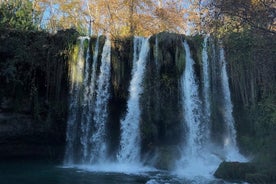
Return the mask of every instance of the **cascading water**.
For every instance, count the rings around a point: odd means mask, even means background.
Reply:
[[[228,77],[226,69],[226,62],[224,54],[224,50],[221,45],[220,49],[220,53],[221,71],[222,90],[224,98],[223,97],[224,105],[224,119],[226,123],[226,136],[224,144],[226,146],[231,145],[234,147],[236,147],[236,132],[234,126],[234,120],[232,114],[232,110],[233,108],[231,100],[229,85],[228,81]]]
[[[90,95],[93,95],[94,91],[95,92],[96,76],[97,63],[98,59],[99,51],[99,38],[100,38],[98,35],[96,42],[95,49],[93,57],[93,63],[92,68],[91,81],[89,91],[90,89]],[[91,102],[93,99],[94,98],[90,98],[90,104]]]
[[[209,69],[209,65],[207,49],[207,45],[208,37],[205,37],[204,40],[203,44],[202,57],[202,61],[203,79],[203,98],[204,104],[203,108],[205,125],[205,136],[206,140],[209,140],[210,138],[210,118],[211,114],[210,103],[210,82]]]
[[[158,43],[157,35],[152,43],[156,44],[151,53],[149,39],[134,37],[133,62],[126,115],[120,122],[121,135],[119,149],[117,156],[117,162],[110,162],[106,152],[112,153],[112,149],[108,149],[108,145],[113,144],[107,138],[108,105],[111,92],[111,40],[106,39],[101,56],[101,64],[98,60],[99,54],[99,38],[98,36],[92,58],[89,47],[85,54],[85,41],[91,41],[88,37],[81,37],[77,60],[72,62],[71,73],[70,102],[67,129],[67,144],[65,158],[65,164],[83,164],[78,167],[95,171],[110,171],[133,172],[145,170],[140,161],[141,144],[140,131],[140,116],[144,111],[153,114],[150,121],[154,122],[156,129],[153,134],[155,139],[159,139],[158,130],[158,124],[162,114],[158,113],[163,102],[158,101],[167,99],[160,92],[161,88],[160,81],[166,79],[167,75],[163,75],[164,67],[162,61],[170,57],[162,53],[162,42]],[[183,44],[185,55],[185,69],[181,78],[181,91],[184,127],[187,128],[181,151],[181,157],[177,164],[177,175],[183,175],[187,178],[202,176],[209,178],[222,160],[243,161],[243,157],[239,154],[236,141],[236,133],[232,114],[233,106],[232,106],[224,52],[221,45],[218,50],[215,44],[211,49],[212,53],[208,55],[207,42],[212,46],[207,37],[203,41],[202,58],[202,65],[196,65],[188,44],[185,40]],[[153,94],[154,100],[151,104],[151,108],[145,109],[140,109],[140,103],[142,107],[148,106],[140,102],[141,93],[145,95]],[[145,76],[151,75],[155,88],[143,88],[143,81]],[[214,124],[222,127],[218,137],[217,132],[212,129]],[[152,63],[148,63],[151,72],[146,71],[148,56],[152,58]],[[201,71],[202,83],[199,79],[197,71]],[[222,135],[224,135],[224,149],[221,145]],[[197,66],[203,67],[196,71]],[[212,122],[213,118],[217,122]],[[162,130],[164,134],[167,130]],[[141,120],[147,121],[147,118]]]
[[[140,158],[140,130],[139,126],[140,116],[140,108],[139,104],[140,100],[140,95],[143,90],[142,84],[143,76],[145,69],[147,57],[149,50],[149,39],[142,38],[138,37],[134,37],[134,56],[133,63],[132,78],[130,84],[129,91],[130,95],[127,104],[127,114],[125,118],[121,122],[121,133],[120,148],[119,152],[117,156],[119,162],[124,163],[128,163],[139,162]],[[138,59],[137,57],[137,53],[140,43],[141,44],[141,48]]]
[[[236,141],[236,132],[234,124],[235,124],[234,119],[232,114],[233,108],[233,104],[232,106],[230,91],[228,77],[226,67],[226,63],[224,51],[224,50],[221,43],[219,49],[219,58],[221,66],[221,77],[223,98],[223,115],[225,123],[226,129],[224,141],[224,148],[226,152],[226,157],[228,160],[232,160],[245,161],[246,159],[239,153]]]
[[[186,147],[186,151],[185,151],[187,156],[196,156],[201,150],[202,135],[200,130],[201,126],[201,119],[202,113],[200,108],[201,104],[199,97],[198,90],[198,84],[197,84],[195,76],[193,67],[194,63],[193,59],[191,57],[190,49],[188,44],[185,40],[184,42],[184,46],[186,55],[186,65],[185,70],[182,76],[181,81],[183,92],[182,90],[183,95],[182,104],[183,102],[184,116],[185,122],[188,128],[187,137]]]
[[[105,42],[105,44],[103,48],[99,79],[97,81],[96,102],[95,100],[94,117],[93,116],[94,124],[94,131],[91,139],[92,145],[91,155],[90,162],[102,162],[106,159],[107,155],[106,156],[107,149],[106,130],[106,123],[108,115],[108,110],[107,108],[108,102],[110,95],[109,91],[110,89],[110,81],[111,59],[111,42],[108,37]]]
[[[82,146],[81,153],[82,157],[82,161],[83,163],[86,159],[88,154],[87,146],[88,148],[88,142],[89,124],[89,119],[86,115],[86,113],[89,109],[88,99],[89,97],[89,87],[88,89],[89,81],[89,74],[90,69],[89,65],[90,57],[90,49],[88,46],[86,54],[85,69],[84,73],[83,90],[84,88],[83,97],[82,110],[81,125],[81,129],[82,133],[80,137],[81,142]],[[90,38],[88,38],[89,42],[90,44]]]
[[[65,164],[72,164],[74,161],[74,151],[75,153],[74,147],[77,137],[77,130],[78,132],[77,126],[78,116],[80,100],[81,86],[83,80],[84,60],[84,43],[85,37],[81,37],[80,40],[79,52],[78,53],[77,61],[74,61],[73,64],[70,69],[71,83],[70,91],[69,108],[69,112],[67,124],[66,138],[67,146],[66,144],[65,161],[64,159]]]
[[[84,53],[84,41],[87,40],[90,42],[90,37],[81,37],[78,56],[76,63],[74,61],[71,67],[71,80],[70,103],[67,127],[67,133],[66,137],[67,143],[65,157],[65,164],[89,164],[99,162],[106,158],[106,139],[105,126],[108,114],[107,107],[109,96],[110,81],[111,49],[111,44],[109,39],[106,40],[103,50],[99,77],[96,76],[97,72],[97,64],[99,48],[99,36],[97,39],[93,57],[93,63],[90,63],[91,59],[90,49],[88,45],[85,58]],[[97,92],[95,89],[97,85]],[[94,97],[96,92],[96,99]]]
[[[211,150],[209,150],[208,145],[210,142],[209,131],[210,111],[209,88],[210,82],[209,78],[208,63],[208,58],[206,46],[207,44],[207,38],[205,38],[203,45],[202,59],[203,65],[203,100],[200,99],[199,94],[199,86],[198,86],[193,66],[194,62],[191,56],[191,52],[188,43],[184,40],[184,47],[186,55],[186,64],[184,72],[181,79],[182,93],[182,98],[184,119],[185,124],[187,128],[186,139],[186,143],[183,149],[181,158],[177,165],[176,174],[182,176],[189,178],[194,178],[199,176],[203,176],[207,178],[212,177],[212,173],[216,168],[220,161],[215,155],[211,154]],[[207,95],[208,97],[204,96]]]
[[[236,142],[236,133],[234,125],[234,119],[232,115],[232,107],[229,85],[226,67],[226,62],[222,45],[219,49],[219,57],[216,57],[215,49],[213,46],[213,58],[219,58],[214,65],[219,65],[219,68],[212,67],[221,75],[213,75],[214,79],[212,80],[221,82],[221,89],[218,89],[223,97],[222,102],[223,121],[225,122],[226,132],[225,130],[224,150],[221,152],[219,147],[212,145],[209,133],[211,124],[210,119],[212,115],[211,112],[211,106],[210,99],[212,95],[215,99],[217,94],[211,93],[210,84],[210,75],[207,48],[207,44],[208,38],[206,37],[203,42],[202,61],[203,81],[202,96],[203,96],[202,100],[199,98],[198,87],[195,76],[193,66],[194,62],[191,57],[189,46],[185,40],[184,45],[186,56],[186,66],[181,81],[183,92],[183,105],[185,122],[188,129],[186,144],[179,163],[177,166],[177,174],[181,175],[185,175],[185,177],[190,177],[201,176],[210,177],[217,167],[218,164],[222,161],[221,158],[234,161],[245,161],[245,158],[239,154]]]
[[[95,91],[96,73],[97,60],[98,56],[99,42],[99,37],[97,37],[95,49],[93,57],[93,62],[92,66],[89,65],[90,61],[90,49],[88,46],[87,52],[86,61],[85,78],[83,84],[84,91],[83,98],[82,110],[81,125],[81,130],[82,134],[80,135],[81,145],[82,145],[81,152],[81,157],[82,163],[87,163],[90,159],[90,153],[89,149],[90,145],[91,127],[93,126],[93,122],[92,120],[93,116],[94,96]]]

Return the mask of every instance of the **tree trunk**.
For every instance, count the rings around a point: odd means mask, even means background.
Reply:
[[[134,14],[134,0],[130,0],[129,11],[129,18],[130,32],[130,36],[134,36],[135,31],[134,22],[133,16]]]

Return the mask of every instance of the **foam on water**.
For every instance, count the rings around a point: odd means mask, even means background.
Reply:
[[[213,175],[218,166],[222,160],[215,155],[210,154],[207,152],[206,151],[206,156],[192,157],[188,159],[188,161],[182,163],[183,165],[183,167],[177,167],[179,168],[172,173],[178,176],[178,177],[185,178],[193,180],[203,178],[208,180],[212,180],[214,179]]]
[[[158,170],[152,167],[141,165],[143,164],[127,164],[111,162],[105,162],[107,163],[103,163],[90,165],[81,164],[83,165],[70,165],[62,168],[75,168],[86,171],[93,172],[98,172],[115,173],[119,173],[137,175],[144,175],[149,172],[154,172],[158,171]]]

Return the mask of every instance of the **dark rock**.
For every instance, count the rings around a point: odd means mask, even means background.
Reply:
[[[159,147],[157,151],[156,150],[156,155],[157,155],[154,162],[155,162],[155,167],[159,169],[165,170],[169,170],[173,169],[175,165],[175,161],[180,158],[180,153],[178,148],[176,147],[178,146],[162,146],[164,147]]]
[[[0,138],[6,137],[10,137],[15,136],[32,134],[34,131],[35,127],[33,126],[34,124],[34,122],[31,116],[26,115],[22,114],[10,113],[1,113],[0,116]]]
[[[30,114],[31,112],[31,107],[30,100],[28,99],[21,99],[21,103],[19,105],[17,102],[16,104],[14,99],[9,97],[2,97],[2,99],[0,101],[0,114],[1,112],[6,113],[13,112],[15,111],[19,113],[23,113]]]
[[[63,30],[53,35],[45,32],[12,30],[4,28],[0,30],[0,86],[0,159],[28,157],[30,158],[35,157],[61,158],[64,152],[66,124],[69,81],[69,65],[72,49],[76,42],[78,34],[75,30]]]
[[[63,153],[64,141],[60,141],[56,140],[58,137],[58,132],[54,132],[51,127],[49,123],[45,122],[36,122],[32,116],[24,114],[16,113],[0,113],[0,159],[19,158],[40,158],[57,159],[61,159]]]
[[[232,162],[225,162],[225,161],[221,163],[216,171],[215,170],[214,176],[218,178],[221,178],[227,180],[241,180],[245,181],[247,173],[248,174],[255,173],[256,171],[255,166],[251,163]]]
[[[246,181],[250,183],[261,183],[259,184],[268,183],[276,183],[276,166],[266,165],[262,165],[262,166],[258,164],[257,167],[257,172],[255,173],[246,174],[245,182]]]
[[[13,106],[12,103],[12,99],[10,98],[3,98],[1,101],[0,105],[0,109],[3,111],[11,110]]]
[[[270,179],[267,175],[258,173],[254,173],[256,174],[247,174],[245,180],[250,183],[260,184],[265,183],[272,183]]]

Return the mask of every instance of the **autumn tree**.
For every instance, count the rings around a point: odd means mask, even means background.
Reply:
[[[0,3],[5,4],[13,2],[17,2],[22,5],[23,3],[28,4],[28,7],[24,8],[26,14],[29,12],[30,18],[37,28],[47,30],[53,33],[61,29],[76,28],[79,32],[86,34],[91,23],[94,34],[109,34],[113,36],[136,35],[140,35],[147,36],[158,32],[165,31],[184,33],[187,29],[187,8],[182,0],[23,0],[25,1],[15,0],[9,1],[5,0],[1,0]]]
[[[74,0],[39,0],[41,1],[36,0],[36,9],[44,14],[43,18],[44,22],[41,24],[50,31],[55,31],[59,29],[74,27],[83,32],[87,30],[91,18],[93,33],[96,34],[111,34],[112,36],[127,35],[142,35],[147,36],[162,31],[184,32],[186,28],[186,21],[183,19],[186,12],[182,0],[82,0],[78,1]]]
[[[274,0],[213,0],[211,6],[212,4],[212,11],[208,11],[213,14],[214,21],[210,23],[213,24],[213,27],[216,27],[216,31],[224,31],[221,29],[218,28],[221,27],[226,31],[239,31],[244,29],[244,28],[248,29],[252,29],[256,31],[262,31],[260,32],[275,34],[276,32],[276,5]]]
[[[208,10],[209,0],[189,0],[189,6],[187,11],[189,24],[189,29],[192,34],[204,33],[208,32],[207,30],[206,21],[208,21],[208,14],[209,8]]]
[[[74,28],[78,30],[80,32],[84,32],[86,25],[84,24],[88,24],[86,13],[85,5],[85,1],[73,0],[34,0],[34,7],[36,11],[40,12],[42,18],[40,23],[42,28],[49,30],[51,32],[55,32],[58,30],[63,29]]]
[[[154,14],[153,18],[157,18],[155,22],[157,26],[154,32],[166,31],[183,33],[186,31],[187,27],[187,19],[184,18],[185,14],[187,13],[187,9],[185,8],[185,4],[186,3],[181,0],[159,0],[158,2],[158,6],[155,6]]]

